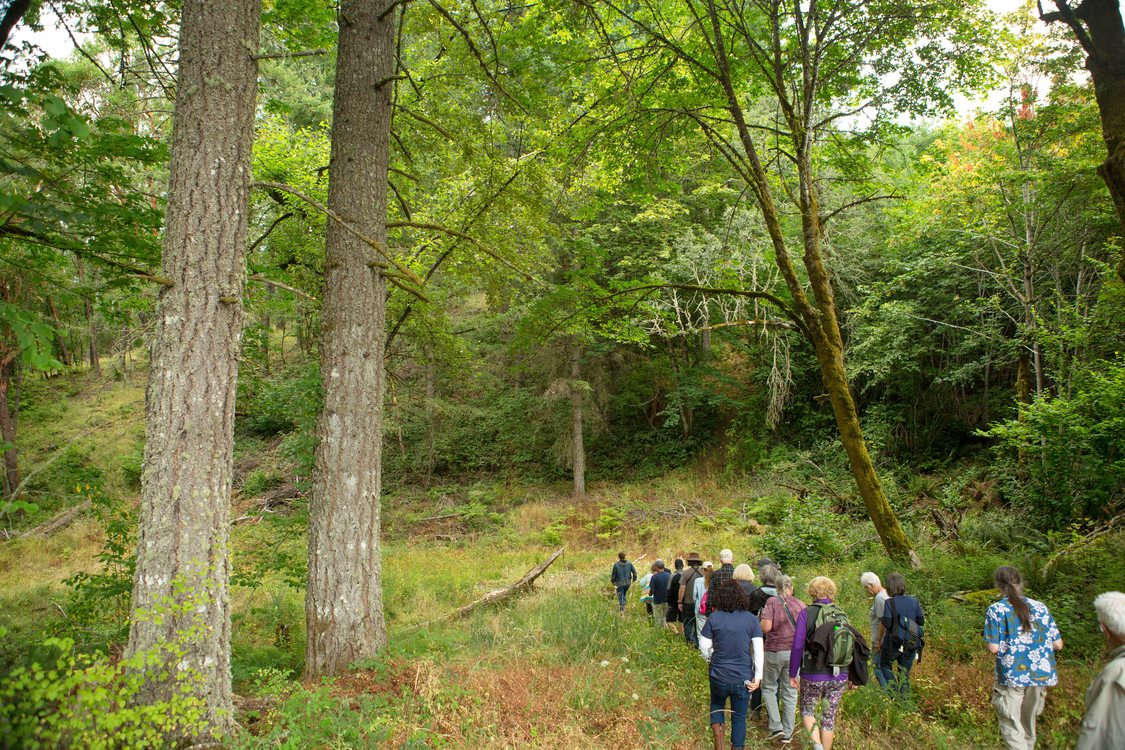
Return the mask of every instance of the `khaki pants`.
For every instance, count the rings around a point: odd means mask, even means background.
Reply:
[[[994,684],[992,692],[992,704],[997,712],[1001,736],[1008,750],[1034,750],[1036,742],[1036,719],[1044,708],[1046,689],[1042,687],[1011,687]]]

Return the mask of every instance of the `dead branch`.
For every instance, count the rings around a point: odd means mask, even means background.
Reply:
[[[56,514],[53,518],[28,531],[24,532],[21,536],[25,537],[36,536],[48,537],[69,525],[80,515],[91,507],[92,503],[89,499],[74,507]]]
[[[505,588],[492,591],[474,602],[435,619],[412,627],[407,630],[420,629],[447,620],[463,618],[480,608],[498,603],[530,587],[533,582],[556,560],[562,555],[566,548],[565,546],[556,551],[543,563],[530,570],[517,582]]]

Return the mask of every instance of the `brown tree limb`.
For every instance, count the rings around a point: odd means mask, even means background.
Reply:
[[[430,621],[414,626],[408,630],[420,629],[447,620],[463,618],[480,608],[499,603],[529,588],[534,581],[564,553],[565,546],[556,551],[544,562],[528,571],[520,580],[505,588],[492,591],[474,602]]]

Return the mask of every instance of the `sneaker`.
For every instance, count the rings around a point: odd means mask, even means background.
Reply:
[[[794,739],[794,735],[788,735],[780,734],[779,741],[781,745],[786,746],[791,744]]]
[[[786,736],[782,730],[775,730],[769,734],[767,739],[772,740],[780,740]]]

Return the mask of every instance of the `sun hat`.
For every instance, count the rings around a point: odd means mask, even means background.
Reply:
[[[702,558],[698,552],[689,552],[686,557],[689,565],[693,564],[697,565],[702,562]]]

